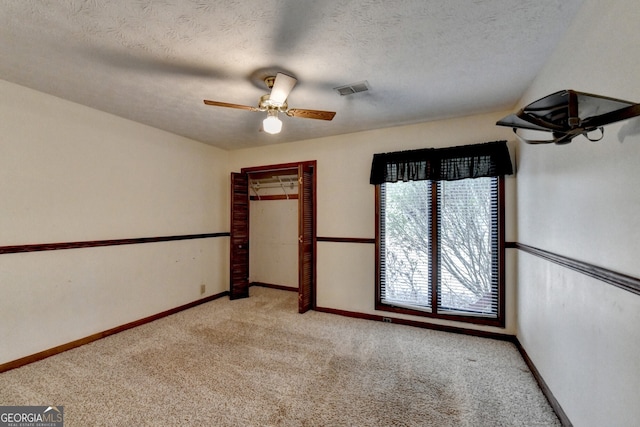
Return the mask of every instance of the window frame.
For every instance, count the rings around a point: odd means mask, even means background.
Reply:
[[[431,311],[407,308],[406,306],[396,306],[382,302],[381,289],[381,248],[381,223],[382,219],[381,210],[381,184],[375,185],[375,234],[375,249],[376,257],[375,261],[376,275],[375,309],[377,310],[409,315],[491,326],[505,328],[505,204],[505,177],[501,175],[496,177],[497,181],[497,224],[498,254],[497,258],[498,284],[498,300],[496,317],[477,316],[446,312],[438,312],[437,307],[438,285],[437,277],[432,274],[431,290],[432,304]],[[437,233],[436,214],[437,207],[435,202],[437,198],[435,187],[433,184],[431,195],[431,219],[432,234],[438,239]],[[439,270],[437,265],[438,261],[437,241],[432,251],[431,256],[434,267],[432,271],[436,274]]]

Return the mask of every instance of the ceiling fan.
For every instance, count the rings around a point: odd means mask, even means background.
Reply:
[[[267,116],[263,122],[263,128],[266,133],[275,134],[281,132],[282,124],[278,117],[278,113],[283,113],[290,117],[298,117],[331,121],[336,113],[329,111],[289,108],[286,101],[291,91],[297,82],[297,79],[288,75],[279,72],[274,76],[269,76],[264,79],[265,83],[270,90],[270,93],[262,96],[257,107],[236,104],[209,100],[204,100],[204,104],[214,106],[241,109],[251,111],[267,112]]]

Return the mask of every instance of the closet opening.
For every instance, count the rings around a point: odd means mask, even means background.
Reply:
[[[304,162],[244,168],[239,173],[231,173],[231,208],[230,299],[249,297],[249,286],[257,285],[298,292],[298,311],[302,313],[315,307],[316,221],[315,173],[316,161]]]

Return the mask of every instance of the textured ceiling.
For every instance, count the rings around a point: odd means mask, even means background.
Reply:
[[[238,1],[188,0],[4,0],[0,2],[0,78],[228,150],[340,134],[510,108],[514,106],[556,46],[583,0],[325,0],[321,1],[285,0]],[[272,71],[286,71],[299,79],[288,100],[289,107],[337,111],[333,121],[283,117],[283,132],[271,136],[259,130],[265,114],[203,105],[205,99],[255,106],[267,89],[259,80]],[[368,80],[370,91],[342,97],[332,88]]]

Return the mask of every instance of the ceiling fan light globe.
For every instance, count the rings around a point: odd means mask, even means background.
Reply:
[[[269,116],[263,120],[263,129],[266,133],[273,134],[279,134],[282,128],[282,121],[277,118],[278,117],[273,116]]]

